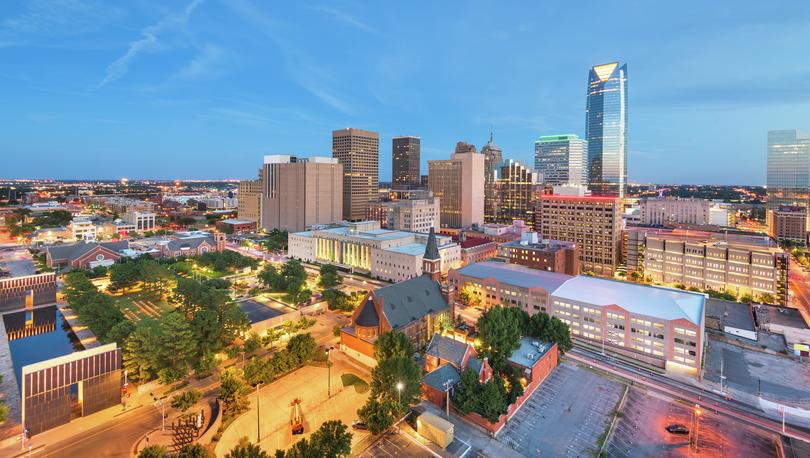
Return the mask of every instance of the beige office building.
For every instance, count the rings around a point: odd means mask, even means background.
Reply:
[[[621,200],[616,197],[603,197],[556,195],[542,195],[535,213],[535,230],[541,234],[541,238],[576,243],[580,248],[580,268],[583,273],[591,272],[597,275],[613,276],[620,256],[622,220],[621,215]]]
[[[465,228],[474,225],[483,225],[484,219],[484,191],[485,157],[481,154],[475,152],[474,146],[459,141],[456,147],[456,151],[449,160],[434,160],[428,162],[428,189],[441,200],[441,226],[451,228]]]
[[[383,202],[379,203],[384,209],[386,223],[385,226],[388,229],[413,232],[421,232],[428,233],[431,227],[438,231],[440,228],[440,199],[433,197],[418,199],[410,199],[388,202]]]
[[[381,229],[377,221],[345,222],[326,228],[289,234],[289,256],[309,262],[329,263],[359,271],[387,281],[399,282],[422,275],[423,259],[430,234]],[[440,267],[442,274],[446,274],[451,268],[458,268],[461,263],[461,247],[448,236],[435,236],[441,260]]]
[[[379,133],[352,128],[346,128],[332,131],[332,154],[343,167],[343,219],[350,221],[361,221],[367,218],[369,211],[369,202],[375,202],[379,200]]]
[[[258,223],[261,221],[261,199],[262,195],[261,190],[262,185],[260,180],[244,180],[240,181],[238,195],[238,217],[243,220]]]
[[[625,233],[625,255],[628,272],[636,271],[656,282],[671,285],[679,284],[704,290],[728,291],[738,295],[751,294],[755,300],[764,295],[771,295],[778,304],[786,305],[788,298],[788,254],[777,246],[767,237],[694,231],[638,228],[626,228]]]
[[[261,227],[268,231],[275,228],[292,232],[301,231],[313,225],[333,223],[342,220],[343,190],[343,168],[336,158],[320,157],[300,158],[284,155],[265,156],[260,180],[262,184]]]
[[[665,197],[667,198],[644,198],[639,201],[640,213],[640,224],[645,225],[662,226],[675,223],[693,225],[706,225],[710,224],[710,201],[705,199]]]

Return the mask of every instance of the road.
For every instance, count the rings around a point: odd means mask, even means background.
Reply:
[[[806,429],[787,426],[783,434],[781,423],[766,417],[762,411],[751,406],[734,400],[729,400],[711,391],[703,389],[634,367],[598,353],[589,351],[580,348],[576,348],[565,355],[576,361],[587,364],[654,390],[691,403],[698,404],[757,427],[803,441],[810,442],[810,434]]]
[[[131,450],[137,440],[149,431],[160,426],[160,416],[153,406],[145,405],[102,425],[77,434],[70,438],[54,444],[49,444],[36,450],[36,437],[32,438],[33,446],[31,456],[56,458],[68,456],[83,457],[131,457]]]
[[[806,323],[810,326],[810,275],[804,271],[801,265],[797,262],[793,256],[790,256],[789,275],[789,287],[794,299],[788,304],[798,309],[801,313]]]

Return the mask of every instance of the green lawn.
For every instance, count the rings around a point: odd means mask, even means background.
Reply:
[[[149,294],[142,292],[134,292],[120,296],[113,296],[117,305],[128,319],[135,321],[145,318],[157,318],[162,312],[172,308],[164,301],[154,301]]]
[[[369,387],[368,383],[355,374],[349,373],[345,373],[341,375],[341,380],[344,387],[353,386],[358,394],[362,394],[368,391]]]

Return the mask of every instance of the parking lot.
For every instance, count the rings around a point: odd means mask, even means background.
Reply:
[[[392,457],[397,456],[399,457],[432,458],[432,454],[401,433],[389,433],[380,438],[367,449],[358,455],[359,458],[369,458]]]
[[[810,401],[810,367],[806,364],[799,364],[796,360],[743,348],[713,339],[709,339],[705,369],[705,379],[719,384],[722,363],[727,387],[754,395],[760,392],[768,399],[790,401]]]
[[[498,436],[498,440],[525,456],[592,456],[598,451],[597,442],[599,437],[606,429],[611,419],[611,413],[618,403],[622,394],[624,385],[616,381],[601,377],[595,373],[569,362],[564,362],[558,366],[507,424]]]
[[[690,434],[676,435],[666,431],[666,426],[677,424],[686,426],[691,434],[695,431],[692,412],[695,408],[656,394],[631,387],[606,448],[607,456],[614,457],[645,457],[650,456],[673,457],[685,457],[694,455],[694,448],[690,451]],[[776,437],[761,431],[751,429],[746,425],[729,418],[717,415],[707,406],[702,406],[699,424],[697,428],[698,456],[737,456],[766,457],[777,456],[775,442]]]

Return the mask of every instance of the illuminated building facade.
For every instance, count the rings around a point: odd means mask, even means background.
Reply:
[[[535,168],[541,175],[544,183],[550,185],[564,185],[569,184],[579,186],[587,185],[587,142],[576,135],[562,135],[541,136],[535,143]]]
[[[627,141],[628,117],[627,66],[616,62],[591,67],[589,75],[586,110],[586,139],[588,143],[588,185],[593,195],[624,197],[626,190],[628,145]]]
[[[375,132],[352,128],[346,128],[332,131],[332,151],[333,155],[343,167],[343,219],[350,221],[361,221],[367,218],[369,202],[379,201],[379,134]]]
[[[514,220],[533,221],[534,206],[542,187],[540,174],[533,169],[513,159],[508,159],[500,168],[500,173],[494,191],[496,201],[494,205],[496,217],[495,222],[502,224],[511,224]]]
[[[799,130],[777,130],[768,132],[767,181],[768,209],[774,209],[782,205],[799,206],[806,207],[810,206],[810,138]]]
[[[392,138],[392,187],[399,189],[412,189],[420,187],[421,176],[420,173],[420,138],[413,136],[402,136]]]

